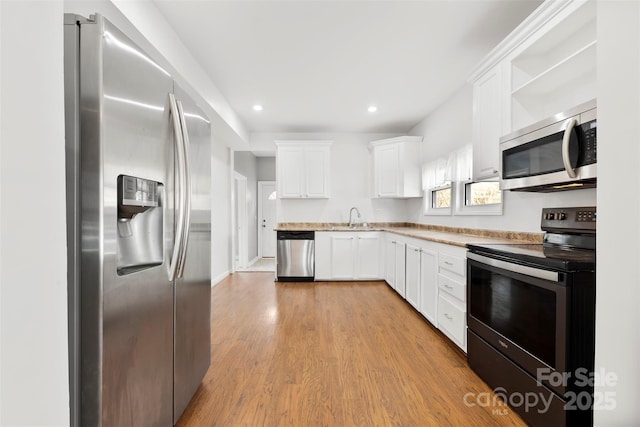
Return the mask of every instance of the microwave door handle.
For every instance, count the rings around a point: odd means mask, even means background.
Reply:
[[[174,281],[177,277],[183,238],[184,237],[185,203],[184,190],[185,192],[184,175],[184,144],[177,102],[173,93],[169,93],[170,105],[170,113],[171,113],[175,142],[175,151],[177,155],[177,171],[174,181],[175,192],[177,193],[177,198],[178,218],[176,222],[176,228],[174,236],[174,244],[169,271],[169,280]]]
[[[571,164],[570,157],[570,152],[569,148],[572,133],[574,129],[578,124],[578,122],[574,117],[568,121],[566,128],[564,132],[562,144],[562,158],[565,169],[570,178],[576,178],[577,174],[574,168]]]

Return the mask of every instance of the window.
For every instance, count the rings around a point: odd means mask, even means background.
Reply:
[[[424,213],[426,215],[450,215],[452,212],[457,215],[502,215],[502,194],[500,190],[498,181],[473,181],[472,176],[473,154],[471,143],[451,153],[447,157],[443,157],[423,165]]]
[[[451,208],[451,186],[449,185],[444,188],[436,189],[432,190],[432,198],[431,196],[432,203],[431,207],[435,209],[442,208]]]
[[[423,188],[425,192],[424,215],[450,215],[453,204],[453,186],[451,181],[455,159],[455,155],[451,155],[446,158],[441,158],[424,165],[423,170]]]
[[[499,186],[499,182],[495,181],[489,182],[470,182],[464,184],[464,190],[465,198],[464,202],[465,206],[478,206],[496,204],[500,204],[502,201],[502,195]]]
[[[456,165],[457,192],[458,196],[456,200],[455,215],[502,215],[502,195],[500,190],[498,181],[474,181],[472,177],[473,175],[473,150],[471,145],[469,144],[456,151],[456,156],[457,160]]]

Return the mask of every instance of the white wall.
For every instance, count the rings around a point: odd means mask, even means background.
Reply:
[[[606,400],[595,414],[595,425],[604,427],[640,425],[640,333],[638,329],[640,321],[640,194],[638,190],[640,183],[640,99],[640,2],[602,1],[597,3],[598,19],[597,23],[598,123],[598,219],[596,325],[596,372],[601,370],[617,375],[617,383],[603,384],[596,387],[596,397],[606,397],[605,393],[614,393],[615,410],[606,410]]]
[[[202,97],[207,102],[203,106],[207,114],[211,119],[214,126],[222,127],[232,132],[226,132],[224,137],[227,142],[239,148],[245,147],[249,137],[248,132],[235,112],[201,66],[192,56],[188,49],[152,2],[148,1],[111,0],[149,41],[175,68],[174,78],[181,84],[192,89],[191,95]]]
[[[257,157],[257,177],[258,181],[276,181],[275,157]]]
[[[1,15],[1,111],[2,115],[0,180],[2,201],[0,214],[2,266],[0,279],[1,307],[1,324],[0,405],[2,409],[0,425],[68,425],[69,418],[66,247],[64,152],[63,56],[63,7],[61,1],[1,1],[0,5]]]
[[[540,232],[540,212],[543,207],[568,206],[592,206],[596,204],[596,189],[587,189],[556,193],[528,193],[507,191],[503,192],[503,215],[496,216],[476,215],[426,216],[422,214],[423,199],[412,199],[407,202],[408,221],[416,223],[475,228],[519,231]],[[412,135],[423,135],[421,155],[423,163],[447,154],[456,149],[472,142],[472,86],[466,83],[462,88],[430,115],[408,132]]]
[[[391,199],[372,199],[372,157],[367,145],[372,141],[397,136],[396,134],[314,133],[292,133],[286,134],[256,133],[251,136],[251,149],[275,150],[274,140],[329,140],[334,142],[331,148],[331,197],[327,199],[278,199],[276,206],[277,222],[348,222],[350,208],[354,206],[358,208],[364,219],[369,222],[389,222],[404,221],[406,217],[405,202]]]
[[[231,270],[231,255],[232,246],[231,223],[231,170],[230,151],[222,141],[213,136],[212,151],[212,237],[212,282],[215,284],[228,275]]]
[[[249,263],[258,256],[258,230],[257,187],[257,159],[251,152],[243,151],[245,152],[238,151],[234,153],[234,170],[244,176],[247,180],[246,198],[247,210],[247,260]]]
[[[107,0],[64,0],[64,13],[74,13],[86,17],[95,13],[100,13],[124,32],[153,58],[169,71],[177,82],[196,102],[212,122],[212,132],[221,140],[237,149],[247,149],[249,136],[246,129],[221,93],[182,43],[173,29],[151,1]]]

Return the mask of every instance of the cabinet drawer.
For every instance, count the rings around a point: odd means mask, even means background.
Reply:
[[[443,274],[438,274],[438,284],[440,289],[448,293],[457,298],[463,302],[466,301],[466,283],[455,280]]]
[[[463,308],[458,307],[440,294],[438,302],[438,327],[449,335],[459,345],[464,347],[466,331],[466,312]]]
[[[463,277],[466,277],[466,258],[462,258],[443,253],[439,253],[439,267],[442,269],[448,270]]]

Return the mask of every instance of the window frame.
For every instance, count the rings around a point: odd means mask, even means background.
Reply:
[[[499,203],[480,205],[467,205],[467,197],[466,193],[468,185],[481,182],[498,182],[496,181],[486,181],[469,179],[471,180],[456,181],[456,188],[457,186],[454,214],[457,215],[476,215],[480,216],[487,215],[503,215],[503,211],[505,192],[501,190],[501,202]]]
[[[456,191],[454,182],[449,181],[440,185],[429,188],[425,190],[425,195],[423,205],[423,215],[442,216],[446,216],[451,215],[453,211],[452,209],[456,202]],[[433,206],[434,196],[437,191],[445,190],[446,189],[450,189],[451,195],[449,207],[437,208]]]

